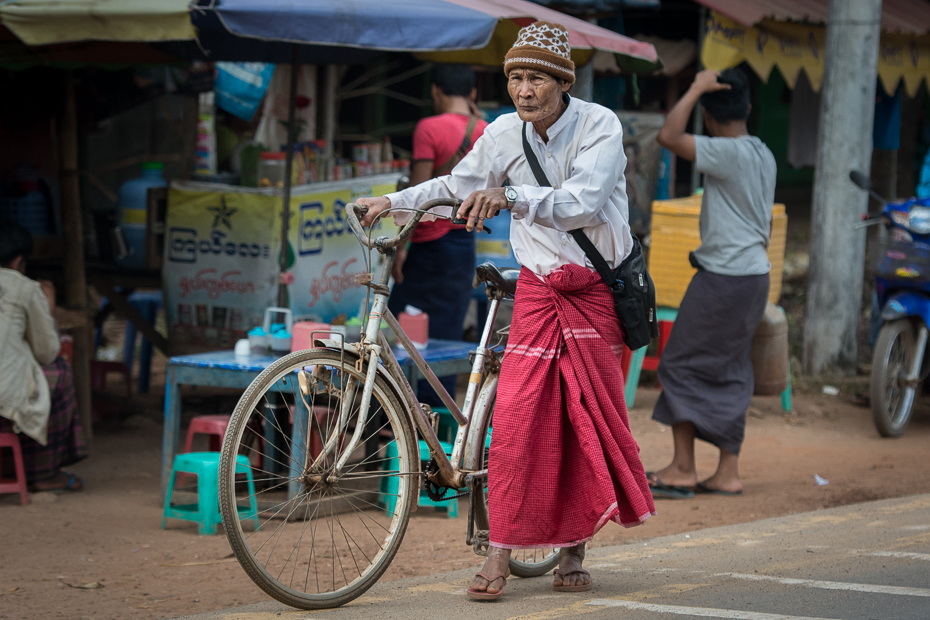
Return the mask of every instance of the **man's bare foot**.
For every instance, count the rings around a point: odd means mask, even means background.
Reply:
[[[678,487],[688,489],[693,489],[697,483],[697,475],[695,470],[686,471],[673,464],[663,469],[655,472],[650,472],[647,476],[649,482],[658,483],[673,487]]]
[[[738,494],[742,492],[743,488],[740,478],[726,477],[716,474],[698,484],[704,492],[723,492],[731,494]]]
[[[590,589],[592,582],[590,575],[582,566],[585,555],[585,543],[581,543],[575,546],[561,549],[559,567],[554,573],[553,590],[581,591]]]
[[[480,572],[490,576],[502,574],[503,578],[495,579],[491,582],[477,574],[470,584],[469,589],[479,592],[486,592],[489,594],[495,594],[501,591],[504,585],[504,578],[510,576],[509,561],[512,550],[491,546],[484,566]]]

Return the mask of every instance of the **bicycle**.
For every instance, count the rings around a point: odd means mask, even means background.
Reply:
[[[381,577],[396,554],[423,486],[431,499],[454,501],[465,495],[470,497],[465,541],[479,555],[487,555],[489,522],[486,485],[488,449],[502,352],[489,345],[500,302],[515,295],[518,270],[500,271],[490,262],[477,268],[477,279],[486,283],[489,305],[487,319],[475,351],[463,408],[459,409],[387,308],[389,279],[396,246],[403,243],[426,212],[437,206],[459,206],[459,200],[436,199],[423,204],[395,237],[369,238],[358,221],[358,205],[346,205],[347,221],[363,246],[384,256],[379,281],[375,284],[372,269],[356,278],[374,294],[366,326],[358,344],[330,337],[314,341],[316,348],[294,352],[279,359],[261,373],[247,389],[234,409],[222,447],[219,478],[219,503],[227,537],[237,559],[250,578],[271,597],[293,607],[309,610],[338,607],[362,595]],[[459,425],[449,456],[437,436],[438,415],[417,399],[380,328],[383,319]],[[511,573],[523,577],[541,576],[558,566],[558,549],[515,550],[510,562]],[[247,456],[255,476],[251,484],[245,479],[241,455]],[[420,436],[429,451],[427,467],[421,468]],[[291,433],[284,432],[292,419]]]

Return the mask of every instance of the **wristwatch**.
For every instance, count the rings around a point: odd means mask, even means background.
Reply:
[[[511,186],[505,186],[504,189],[507,202],[507,208],[512,209],[518,197],[518,194],[515,188]]]

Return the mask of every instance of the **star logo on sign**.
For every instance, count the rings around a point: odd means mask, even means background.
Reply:
[[[230,230],[232,229],[231,218],[239,209],[229,208],[226,203],[225,196],[221,194],[220,201],[220,206],[207,207],[207,211],[214,215],[214,218],[212,228],[216,228],[221,224],[225,225]]]

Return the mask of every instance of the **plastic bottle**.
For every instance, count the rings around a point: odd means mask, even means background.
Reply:
[[[162,176],[163,164],[159,162],[145,162],[141,164],[142,176],[124,182],[120,187],[118,194],[118,203],[117,222],[122,230],[128,252],[126,256],[116,261],[120,266],[135,269],[146,269],[146,232],[147,210],[147,196],[149,188],[164,187],[168,184]]]

